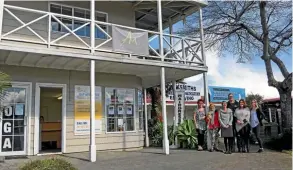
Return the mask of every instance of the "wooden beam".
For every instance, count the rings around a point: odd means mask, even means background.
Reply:
[[[7,62],[9,58],[10,56],[11,58],[12,51],[9,51],[9,52],[4,60],[4,64],[7,64]]]

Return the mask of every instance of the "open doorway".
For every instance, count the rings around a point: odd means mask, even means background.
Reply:
[[[61,152],[62,148],[62,106],[63,102],[62,94],[63,90],[62,88],[54,87],[55,88],[49,87],[40,87],[39,114],[39,123],[40,127],[39,132],[40,136],[39,137],[39,153],[52,153]]]

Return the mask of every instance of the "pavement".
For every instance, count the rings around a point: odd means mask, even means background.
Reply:
[[[161,148],[147,148],[135,151],[119,151],[97,152],[97,162],[91,164],[88,160],[88,152],[61,155],[57,156],[67,160],[77,167],[80,170],[133,170],[137,169],[142,170],[292,170],[292,156],[285,153],[268,150],[266,150],[262,153],[256,153],[258,147],[253,147],[250,153],[235,153],[228,155],[218,152],[213,152],[189,150],[180,150],[178,149],[170,151],[170,155],[164,155]],[[49,156],[33,156],[25,159],[21,158],[17,159],[7,159],[4,163],[0,163],[0,170],[15,170],[25,162],[36,159],[44,159],[50,157],[56,157],[51,155]]]

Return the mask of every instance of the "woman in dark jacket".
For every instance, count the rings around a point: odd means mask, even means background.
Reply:
[[[264,118],[265,117],[263,113],[259,108],[256,100],[252,100],[250,112],[251,113],[250,118],[250,123],[252,130],[255,135],[258,142],[260,148],[259,148],[258,152],[263,152],[263,145],[261,140],[259,136],[260,132],[260,127],[263,126],[262,121]]]

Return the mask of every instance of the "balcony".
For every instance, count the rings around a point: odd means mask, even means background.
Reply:
[[[91,40],[89,36],[81,35],[80,32],[90,28],[91,20],[84,18],[72,16],[34,9],[16,6],[14,5],[4,4],[3,25],[1,33],[1,44],[9,44],[18,45],[41,49],[49,49],[53,51],[59,51],[63,53],[71,52],[95,56],[104,56],[109,58],[109,62],[112,59],[129,59],[134,63],[140,60],[152,63],[158,62],[163,63],[175,64],[174,66],[186,65],[190,68],[204,68],[204,60],[201,55],[201,40],[170,34],[163,33],[163,50],[164,55],[160,58],[159,49],[159,32],[155,31],[131,27],[108,22],[95,21],[95,46],[91,47]],[[55,25],[59,25],[63,31],[56,31]],[[69,25],[67,21],[74,23],[80,23]],[[123,44],[127,44],[125,48]]]

